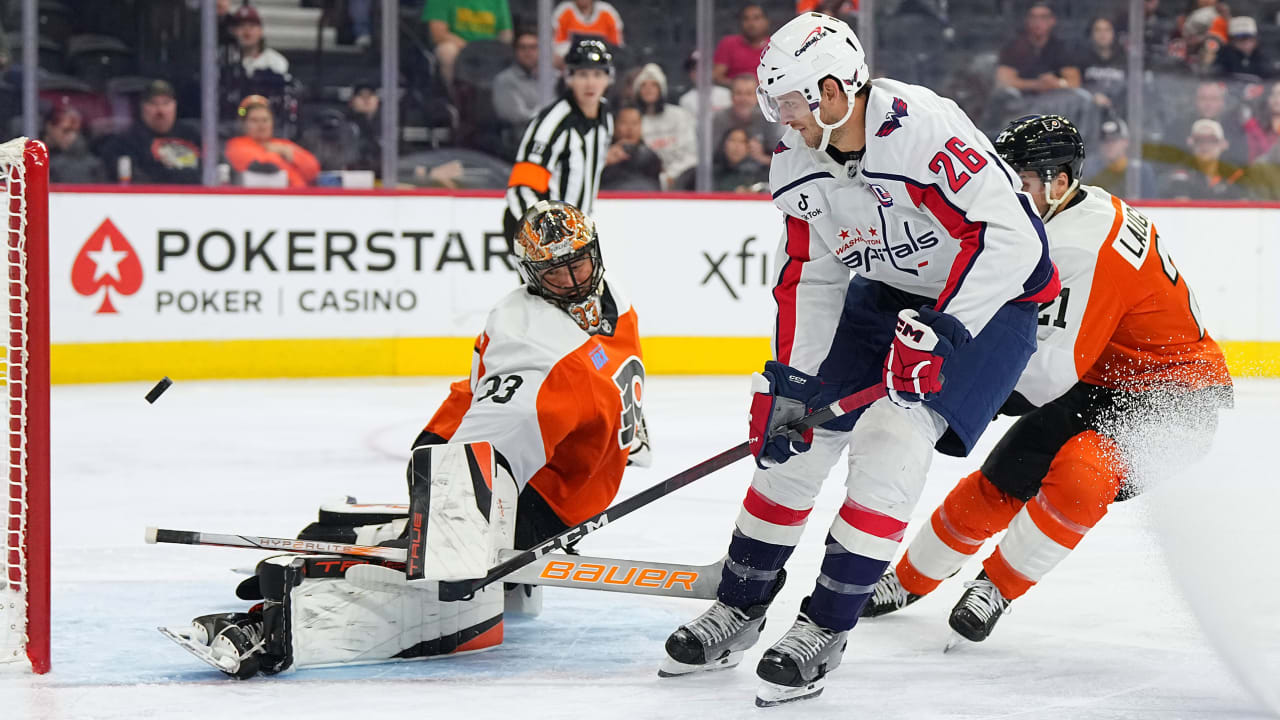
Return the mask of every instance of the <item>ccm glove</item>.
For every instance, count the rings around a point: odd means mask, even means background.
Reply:
[[[959,347],[970,340],[970,333],[955,317],[923,306],[919,311],[905,309],[899,312],[894,338],[884,364],[884,376],[889,398],[900,407],[910,408],[920,404],[927,396],[941,391],[943,381],[942,368],[947,358]]]
[[[764,372],[752,374],[753,399],[751,404],[749,446],[758,466],[763,469],[782,463],[792,456],[809,450],[812,442],[812,428],[802,431],[788,430],[786,426],[804,417],[812,408],[808,405],[817,399],[823,382],[817,377],[806,374],[787,365],[772,360],[766,362]]]

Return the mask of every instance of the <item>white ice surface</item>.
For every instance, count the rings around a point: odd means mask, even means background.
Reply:
[[[1118,506],[1040,586],[1017,601],[990,640],[942,655],[948,612],[977,563],[910,609],[855,628],[844,661],[821,698],[794,706],[758,712],[752,705],[757,647],[735,671],[660,681],[655,672],[666,634],[703,609],[699,602],[548,588],[543,617],[508,622],[505,644],[492,652],[422,662],[307,671],[237,683],[208,668],[154,631],[157,624],[183,624],[196,615],[246,606],[234,597],[235,568],[250,568],[263,552],[142,543],[144,526],[288,536],[311,520],[320,501],[351,494],[368,501],[400,501],[403,491],[404,450],[446,392],[446,380],[184,382],[180,379],[154,406],[144,403],[145,384],[56,387],[54,391],[54,672],[42,678],[0,669],[0,719],[113,718],[517,718],[617,717],[628,718],[840,717],[845,718],[1268,718],[1264,703],[1280,686],[1280,529],[1273,516],[1280,499],[1272,445],[1280,428],[1280,381],[1241,381],[1235,410],[1224,415],[1214,454],[1176,483]],[[744,460],[586,538],[581,549],[589,554],[701,563],[721,556],[750,473]],[[653,469],[629,470],[621,494],[630,494],[742,440],[745,428],[745,378],[654,378],[645,396],[656,461]],[[828,481],[764,636],[770,641],[789,624],[816,571],[826,524],[843,496],[842,474]],[[975,468],[1005,426],[999,423],[969,460],[938,457],[908,537],[959,477]],[[1192,610],[1210,617],[1208,636]]]

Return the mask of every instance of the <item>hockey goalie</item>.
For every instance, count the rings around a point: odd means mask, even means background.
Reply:
[[[182,628],[160,628],[170,638],[224,673],[241,679],[296,668],[418,659],[491,648],[502,643],[504,611],[536,614],[541,604],[537,588],[492,583],[463,600],[442,602],[438,592],[440,581],[482,578],[505,550],[530,548],[604,510],[615,497],[626,465],[648,463],[648,440],[642,412],[644,373],[635,312],[616,283],[606,277],[594,222],[569,204],[545,201],[533,205],[522,221],[515,248],[524,285],[498,301],[475,345],[470,378],[453,384],[448,397],[416,439],[408,472],[409,506],[326,505],[299,539],[404,546],[408,560],[404,564],[380,563],[352,557],[290,554],[266,558],[235,591],[240,599],[257,602],[248,611],[203,615]]]

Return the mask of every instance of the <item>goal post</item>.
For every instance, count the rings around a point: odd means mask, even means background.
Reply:
[[[4,543],[0,566],[0,662],[28,660],[34,673],[46,673],[50,668],[49,380],[48,267],[48,154],[43,142],[19,138],[0,144],[0,183],[7,210],[5,261],[7,272],[7,331],[2,372],[8,404],[8,463]]]

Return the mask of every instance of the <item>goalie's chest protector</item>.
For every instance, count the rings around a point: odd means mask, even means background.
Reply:
[[[471,379],[471,399],[452,442],[489,441],[508,462],[519,485],[531,484],[566,524],[575,524],[605,509],[615,497],[641,419],[645,377],[635,311],[615,284],[606,281],[606,304],[617,310],[606,314],[614,332],[588,335],[562,310],[520,288],[504,298],[492,312],[484,334],[478,340]]]

